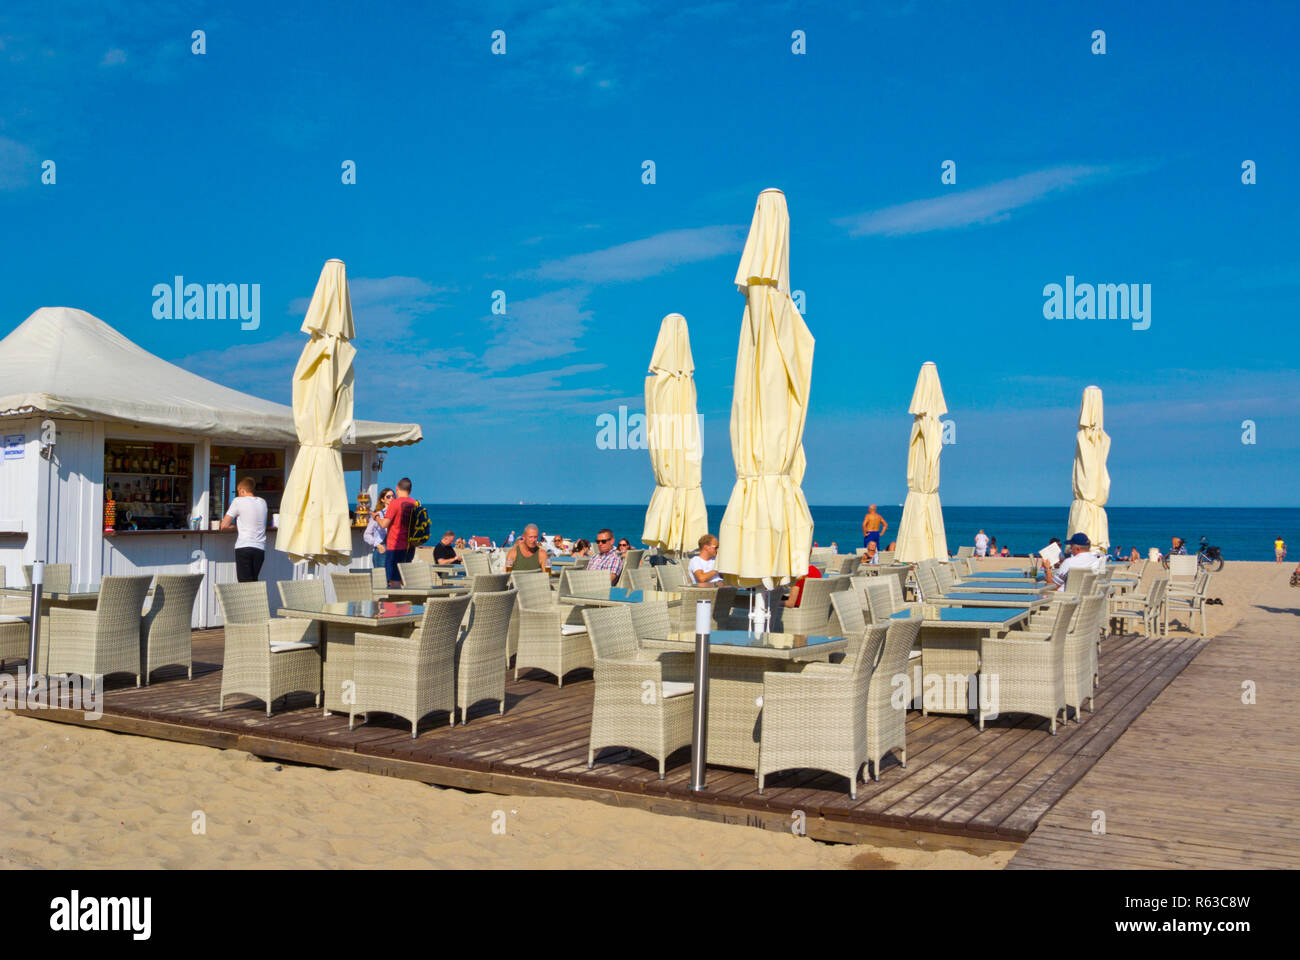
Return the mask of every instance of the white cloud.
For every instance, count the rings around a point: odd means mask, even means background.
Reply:
[[[909,202],[839,219],[835,224],[847,228],[852,236],[876,235],[896,236],[1000,222],[1009,218],[1011,211],[1032,204],[1053,194],[1112,173],[1111,168],[1073,165],[1045,169],[972,189],[952,192],[928,199]]]
[[[419,318],[438,309],[437,295],[448,290],[444,287],[436,287],[417,277],[391,276],[380,278],[349,278],[349,291],[359,339],[377,338],[386,340],[396,334],[408,334]],[[303,317],[310,303],[310,295],[291,300],[288,311],[291,316]]]
[[[519,301],[507,301],[506,316],[493,316],[488,322],[496,332],[481,359],[489,370],[500,370],[566,355],[574,352],[592,314],[583,308],[586,291],[579,288],[566,288]]]
[[[122,48],[112,48],[105,53],[100,63],[101,66],[106,67],[118,66],[124,64],[127,59],[127,54]]]
[[[683,264],[706,260],[727,254],[740,255],[744,244],[743,226],[721,225],[668,231],[646,238],[587,253],[545,262],[531,274],[542,279],[591,283],[644,279]]]

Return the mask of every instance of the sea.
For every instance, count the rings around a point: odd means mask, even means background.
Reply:
[[[1184,538],[1192,551],[1202,536],[1221,550],[1225,560],[1274,560],[1273,543],[1279,535],[1287,542],[1292,562],[1300,561],[1300,508],[1234,508],[1108,507],[1111,547],[1122,546],[1125,556],[1134,545],[1144,557],[1152,546],[1167,552],[1172,535]],[[535,522],[543,533],[593,540],[597,530],[606,526],[638,547],[644,521],[645,505],[477,504],[438,504],[425,501],[435,536],[449,528],[459,536],[482,535],[504,544],[512,530],[517,536],[526,524]],[[949,552],[972,543],[980,528],[1016,555],[1036,552],[1053,537],[1066,538],[1069,508],[943,506]],[[816,545],[836,545],[842,553],[862,545],[861,523],[866,507],[811,505]],[[883,546],[895,538],[902,511],[900,506],[879,506],[879,511],[889,524]],[[716,532],[726,505],[709,505],[709,530]]]

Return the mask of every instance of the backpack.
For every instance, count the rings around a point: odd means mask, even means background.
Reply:
[[[430,538],[431,529],[430,520],[424,507],[417,501],[410,514],[410,526],[407,538],[408,547],[416,547],[426,544]]]

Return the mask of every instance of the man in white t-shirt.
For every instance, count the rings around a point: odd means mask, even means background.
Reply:
[[[1059,591],[1063,591],[1068,578],[1071,572],[1080,570],[1097,573],[1105,562],[1105,558],[1090,551],[1091,545],[1087,535],[1080,531],[1068,539],[1066,545],[1069,555],[1056,568],[1053,579]]]
[[[688,570],[694,582],[700,584],[713,584],[722,582],[722,577],[716,570],[716,557],[718,549],[718,539],[712,535],[706,534],[698,540],[699,550],[698,555],[690,560]]]
[[[977,534],[974,541],[975,547],[975,555],[982,557],[987,555],[989,539],[984,530],[980,529]]]
[[[255,495],[254,480],[245,476],[237,485],[237,497],[232,501],[219,529],[223,531],[237,529],[238,533],[234,550],[238,583],[258,581],[265,556],[268,507],[265,500]]]

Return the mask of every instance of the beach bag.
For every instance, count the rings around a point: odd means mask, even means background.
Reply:
[[[411,512],[410,523],[410,529],[407,539],[408,547],[416,547],[426,544],[430,538],[431,526],[427,511],[418,501]]]

